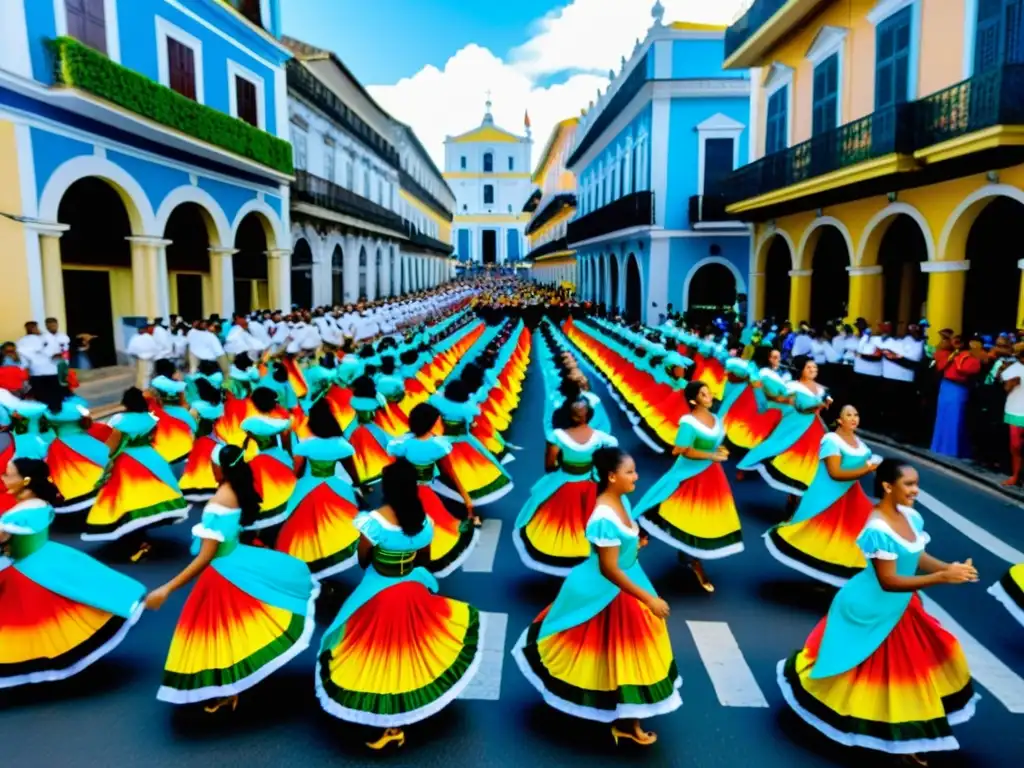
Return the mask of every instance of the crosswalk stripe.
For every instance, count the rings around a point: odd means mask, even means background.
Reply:
[[[925,491],[919,491],[918,501],[930,511],[956,529],[966,537],[996,556],[1013,565],[1024,562],[1024,553],[1011,546]]]
[[[464,562],[461,569],[465,572],[484,573],[492,573],[502,528],[502,521],[497,519],[488,519],[483,522],[478,542]]]
[[[927,611],[958,639],[966,655],[971,674],[974,680],[985,688],[1013,714],[1024,714],[1024,680],[994,655],[954,620],[955,619],[931,598],[922,594],[922,601]]]
[[[502,674],[505,655],[505,644],[509,614],[480,612],[485,622],[484,632],[481,640],[482,656],[481,665],[476,675],[459,696],[459,699],[496,701],[500,699]]]
[[[748,707],[765,708],[769,706],[727,623],[722,622],[686,621],[704,666],[708,673],[720,704],[730,707]]]

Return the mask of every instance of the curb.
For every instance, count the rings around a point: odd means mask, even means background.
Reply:
[[[988,489],[1016,502],[1024,502],[1024,487],[1007,487],[1001,485],[1001,479],[997,481],[988,475],[981,473],[960,461],[936,454],[921,447],[898,442],[884,435],[861,429],[857,432],[867,440],[911,455],[928,462],[937,467],[944,469],[971,480]]]

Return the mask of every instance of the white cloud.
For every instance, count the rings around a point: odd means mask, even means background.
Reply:
[[[629,57],[638,38],[644,38],[652,22],[648,0],[573,0],[535,23],[529,41],[510,52],[507,62],[480,45],[470,44],[453,55],[441,70],[431,65],[396,84],[369,86],[370,93],[395,117],[410,124],[442,170],[445,136],[460,134],[480,124],[488,89],[493,93],[495,123],[508,130],[522,134],[524,112],[529,111],[533,127],[535,161],[556,122],[575,115],[608,86],[608,69],[618,70],[623,56]],[[679,20],[707,23],[728,23],[748,0],[663,0],[666,23]],[[541,80],[564,74],[566,78],[553,85],[541,85]]]

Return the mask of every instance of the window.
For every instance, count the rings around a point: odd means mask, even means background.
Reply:
[[[72,37],[90,47],[105,54],[107,53],[106,25],[104,0],[65,0],[67,34]]]
[[[331,182],[335,182],[335,149],[334,142],[325,137],[324,150],[324,178]]]
[[[489,184],[484,186],[484,204],[489,205],[494,204],[494,186]]]
[[[167,41],[167,51],[169,71],[169,87],[178,93],[191,99],[196,100],[196,77],[194,53],[190,47],[170,37]]]
[[[367,168],[364,172],[363,195],[366,199],[371,199],[371,177],[370,172]]]
[[[350,160],[346,160],[345,167],[346,165],[345,187],[350,190],[355,192],[354,169],[354,163]]]
[[[911,7],[906,7],[879,24],[876,31],[875,109],[879,110],[908,100],[911,26]]]
[[[378,196],[377,200],[378,204],[383,206],[384,198],[384,186],[382,180],[378,179],[378,183],[377,187],[378,191]]]
[[[494,171],[493,162],[493,154],[489,152],[484,154],[483,161],[483,171],[486,173],[491,173]]]
[[[701,195],[722,193],[725,182],[738,163],[740,138],[745,126],[741,123],[722,113],[718,113],[698,124],[697,128],[699,140],[698,161],[698,188]]]
[[[733,171],[735,151],[734,146],[734,138],[709,138],[704,143],[704,191],[711,192],[721,189],[722,183]]]
[[[839,113],[838,109],[839,65],[839,54],[835,53],[824,60],[814,69],[813,91],[812,126],[812,135],[817,135],[838,127]]]
[[[254,126],[259,126],[257,102],[257,91],[255,85],[242,77],[235,76],[235,103],[238,118]]]
[[[977,14],[974,47],[974,74],[987,71],[1006,63],[1020,63],[1024,57],[1024,0],[977,0]]]
[[[293,123],[291,126],[291,142],[293,146],[293,159],[294,165],[297,170],[305,170],[307,167],[307,132]]]
[[[467,157],[464,155],[460,157],[460,167],[462,170],[466,170],[468,166],[468,164]]]
[[[229,59],[227,63],[227,72],[229,88],[229,98],[230,114],[258,128],[264,129],[264,82],[262,78],[233,61]]]
[[[510,172],[514,171],[515,167],[514,157],[510,156],[508,158],[508,169]]]
[[[174,90],[180,94],[201,103],[205,103],[204,95],[202,45],[200,40],[171,24],[161,17],[156,17],[158,64],[158,79],[161,84]],[[233,78],[229,82],[229,88],[233,87]]]
[[[765,149],[765,154],[772,154],[786,149],[788,145],[788,109],[789,85],[784,85],[771,94],[768,100],[766,116]]]

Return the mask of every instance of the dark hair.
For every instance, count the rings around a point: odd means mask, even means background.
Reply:
[[[165,358],[155,360],[153,367],[154,374],[157,376],[163,376],[167,378],[173,378],[177,371],[176,367],[172,361]]]
[[[215,361],[203,360],[199,362],[198,368],[198,372],[208,376],[211,376],[221,372],[219,364]]]
[[[262,502],[262,498],[255,484],[255,479],[251,466],[245,461],[243,449],[234,445],[226,444],[219,450],[218,461],[224,480],[231,488],[238,500],[241,511],[241,522],[243,526],[251,525],[258,517]]]
[[[275,382],[283,384],[288,382],[289,376],[287,368],[281,362],[275,362],[272,377]]]
[[[360,349],[358,353],[358,357],[365,359],[375,356],[375,351],[372,345],[368,344],[364,344]]]
[[[804,370],[809,363],[814,362],[813,357],[802,355],[793,359],[791,364],[793,370],[794,378],[798,379],[802,377]]]
[[[260,386],[256,388],[249,397],[255,407],[260,413],[267,414],[271,413],[278,405],[277,395],[272,389]]]
[[[629,454],[620,448],[616,447],[603,447],[593,453],[592,462],[597,476],[598,494],[603,493],[608,487],[608,476],[620,467]]]
[[[588,401],[581,396],[565,400],[555,411],[552,418],[552,427],[556,429],[567,429],[589,423],[593,418],[594,410]],[[582,418],[578,418],[577,413],[582,410]]]
[[[321,397],[309,410],[308,426],[310,430],[316,437],[325,438],[333,438],[342,436],[343,432],[335,417],[327,399]]]
[[[324,368],[330,370],[335,369],[337,361],[337,357],[334,353],[323,354],[320,360],[320,365]]]
[[[469,393],[464,382],[460,380],[450,381],[445,387],[444,395],[450,402],[464,403],[469,401]]]
[[[28,489],[37,497],[51,506],[56,506],[62,499],[61,494],[50,478],[50,471],[48,465],[42,460],[27,458],[17,458],[12,461],[20,476],[27,482]]]
[[[124,392],[121,402],[126,411],[136,413],[144,413],[149,411],[149,405],[142,391],[136,387],[131,387]]]
[[[378,370],[378,366],[371,364],[366,364],[364,367],[364,371],[365,375],[372,377],[376,374]]]
[[[700,390],[708,386],[705,382],[698,380],[693,380],[688,383],[684,390],[684,396],[688,404],[695,403],[697,395],[699,394]]]
[[[435,407],[427,402],[423,402],[415,406],[411,411],[408,419],[410,431],[417,437],[421,437],[429,433],[440,417],[440,411]]]
[[[234,357],[233,363],[234,367],[241,371],[245,371],[252,366],[253,362],[247,352],[242,352]]]
[[[395,372],[396,366],[395,356],[389,355],[383,357],[381,360],[381,364],[380,369],[383,374],[387,375],[391,375]]]
[[[351,385],[351,389],[354,396],[364,398],[374,399],[377,395],[376,387],[372,378],[367,375],[362,375],[354,380]]]
[[[400,360],[403,365],[412,365],[419,359],[419,352],[414,349],[408,349],[400,354]]]
[[[876,497],[881,498],[885,495],[883,483],[895,484],[902,475],[905,469],[910,469],[914,467],[907,462],[891,458],[885,458],[875,472],[874,489],[874,493]]]
[[[404,458],[399,458],[383,469],[381,486],[384,503],[394,511],[403,532],[409,536],[416,535],[423,530],[426,520],[426,514],[419,495],[418,486],[418,474],[414,465]]]
[[[568,378],[564,378],[561,382],[558,389],[559,393],[563,395],[567,401],[575,400],[581,396],[582,388],[578,382]]]
[[[198,394],[201,399],[213,405],[218,405],[222,403],[223,394],[221,390],[213,386],[206,378],[199,377],[194,380],[195,387]]]

